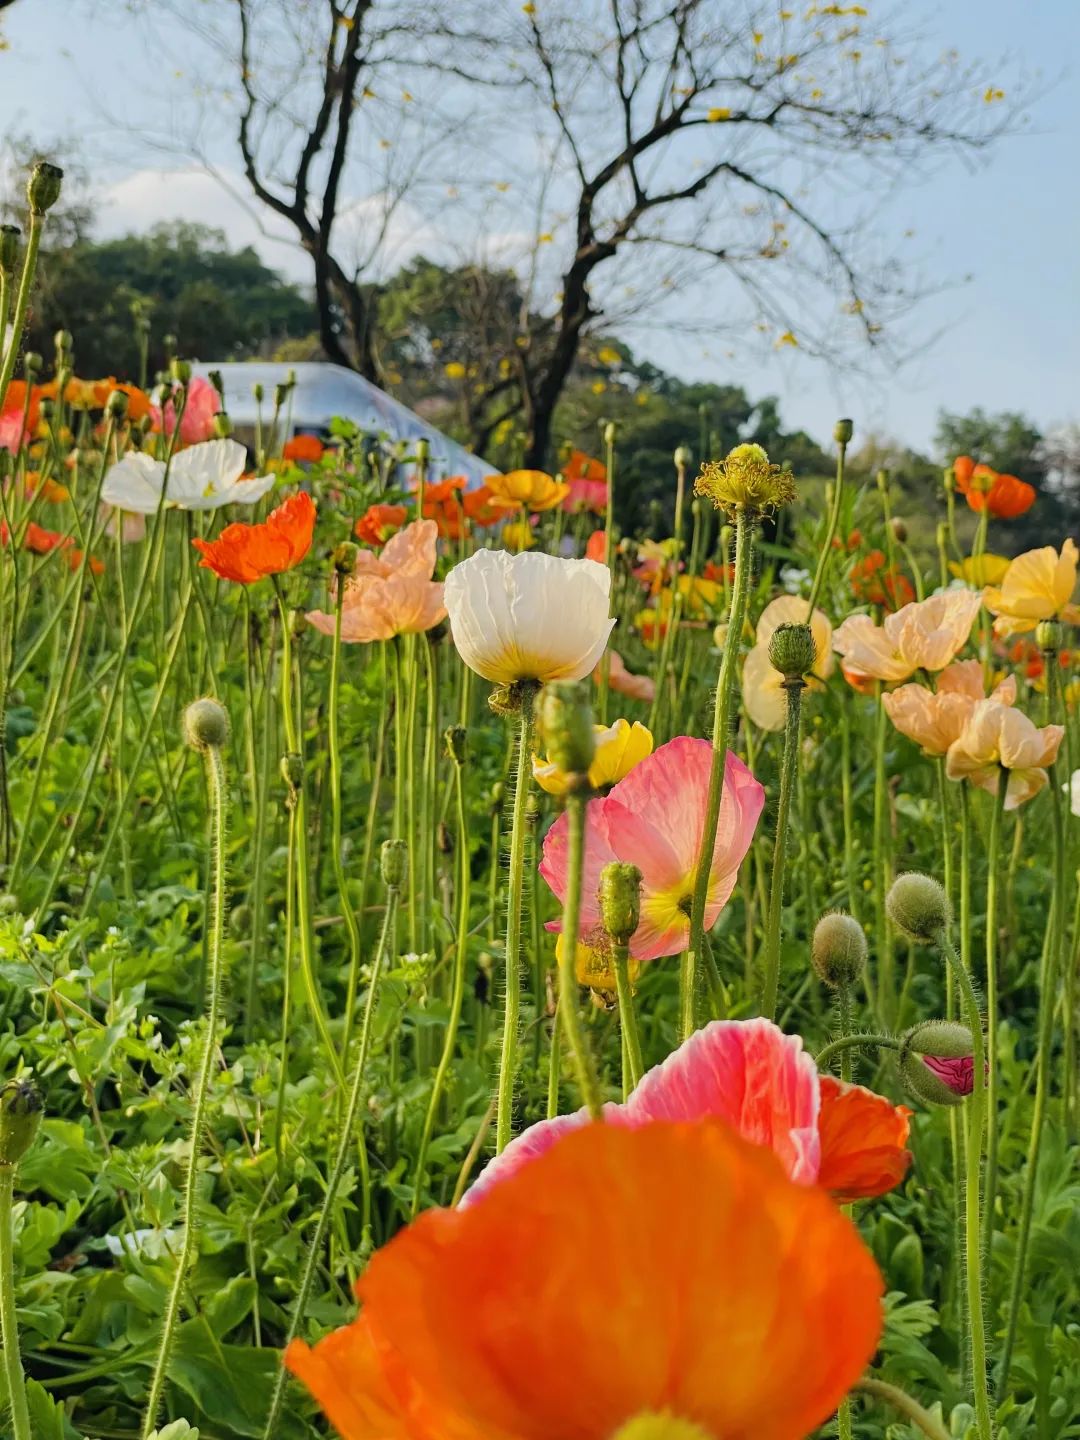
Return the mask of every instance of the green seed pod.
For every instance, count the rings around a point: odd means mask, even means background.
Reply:
[[[42,216],[55,205],[60,196],[64,172],[60,167],[45,161],[39,161],[33,168],[27,184],[27,197],[31,215]]]
[[[642,879],[641,871],[632,863],[612,862],[602,868],[598,893],[602,923],[605,930],[616,944],[627,945],[637,928],[640,917],[640,895]]]
[[[406,878],[408,866],[408,855],[406,841],[399,839],[391,839],[383,842],[380,853],[380,863],[383,882],[388,889],[400,889]]]
[[[115,390],[110,393],[106,405],[106,414],[115,421],[122,421],[126,416],[128,411],[129,399],[128,395],[123,391]]]
[[[447,755],[459,765],[464,764],[466,757],[467,732],[464,726],[456,725],[448,728],[444,733]]]
[[[31,1079],[18,1079],[6,1083],[0,1089],[0,1165],[9,1166],[17,1165],[33,1143],[42,1120],[43,1100],[37,1087]]]
[[[910,938],[926,943],[934,943],[951,922],[951,907],[945,890],[937,880],[930,876],[913,872],[897,877],[886,896],[886,909],[893,924]]]
[[[868,950],[865,934],[859,922],[851,915],[841,912],[834,912],[822,916],[815,928],[812,941],[811,956],[813,967],[823,982],[831,988],[838,989],[852,984],[861,976],[867,960]]]
[[[415,450],[415,457],[417,465],[426,466],[430,457],[430,447],[429,443],[426,439],[421,437],[416,441]]]
[[[227,712],[220,702],[210,697],[204,697],[189,704],[184,713],[184,732],[187,743],[197,750],[204,751],[211,748],[220,748],[226,743],[229,732],[229,721]]]
[[[1035,637],[1040,650],[1047,654],[1056,654],[1062,647],[1064,639],[1064,630],[1060,622],[1051,620],[1045,620],[1040,622],[1036,628]]]
[[[18,226],[8,224],[0,225],[0,271],[10,275],[17,264],[19,251],[19,241],[21,232]]]
[[[836,423],[834,427],[834,439],[837,444],[845,446],[850,443],[853,435],[853,421],[849,418],[841,418]]]
[[[878,490],[883,494],[887,493],[889,486],[889,479],[888,472],[884,469],[879,469],[876,473],[875,479]]]
[[[213,418],[212,424],[215,438],[227,439],[232,436],[234,427],[228,414],[224,411],[219,411]]]
[[[811,628],[808,624],[783,623],[778,626],[770,639],[768,647],[769,661],[773,668],[781,673],[787,683],[800,683],[813,668],[816,660],[816,646]]]
[[[586,699],[584,688],[575,683],[559,682],[546,686],[541,694],[539,722],[544,746],[549,760],[566,774],[587,774],[595,752],[595,734],[591,707]]]

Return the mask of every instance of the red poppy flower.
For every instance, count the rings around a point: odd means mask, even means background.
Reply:
[[[319,461],[325,452],[325,448],[317,436],[306,434],[296,434],[284,443],[282,454],[285,460],[314,463]]]
[[[213,542],[197,538],[191,542],[204,558],[200,562],[201,567],[210,569],[220,578],[248,585],[267,576],[288,571],[302,560],[311,546],[317,509],[307,492],[298,492],[272,511],[265,522],[258,524],[229,524]]]
[[[911,1162],[910,1152],[906,1149],[911,1111],[903,1106],[894,1106],[886,1099],[860,1086],[846,1084],[823,1073],[819,1079],[821,1104],[818,1125],[821,1143],[821,1167],[817,1181],[837,1199],[847,1201],[883,1195],[901,1183]]]
[[[400,505],[373,504],[356,523],[354,532],[358,538],[374,546],[381,546],[402,528],[408,516],[407,508]]]
[[[915,600],[914,589],[907,576],[895,568],[889,569],[885,554],[880,550],[875,549],[854,565],[850,575],[852,592],[856,599],[864,603],[880,605],[887,610],[894,611]]]
[[[1010,474],[1003,474],[984,464],[976,464],[970,456],[963,455],[954,460],[953,469],[957,488],[972,510],[979,512],[986,510],[996,518],[1012,519],[1027,512],[1035,502],[1036,492],[1033,486]]]

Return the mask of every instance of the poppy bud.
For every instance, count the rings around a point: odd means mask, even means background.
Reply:
[[[123,391],[115,390],[110,393],[106,405],[106,414],[114,420],[120,421],[124,419],[128,411],[129,399],[128,395]]]
[[[610,421],[605,424],[603,431],[603,440],[606,446],[613,446],[616,440],[617,428],[615,421]]]
[[[213,418],[212,425],[215,438],[226,439],[232,436],[234,427],[228,414],[224,411],[219,411]]]
[[[465,764],[467,732],[464,726],[456,725],[448,728],[444,733],[447,755],[459,765]]]
[[[422,466],[426,465],[430,456],[430,446],[428,440],[421,438],[416,441],[415,452],[416,463]]]
[[[167,356],[171,357],[177,347],[178,341],[176,335],[171,333],[166,333],[162,338],[162,342],[164,350]]]
[[[23,368],[28,377],[40,373],[44,364],[42,356],[37,351],[27,351],[23,357]]]
[[[264,398],[264,388],[261,383],[255,382],[252,386],[252,395],[257,404],[261,404]]]
[[[219,370],[209,370],[207,377],[217,393],[223,405],[224,403],[224,384],[222,375]]]
[[[943,475],[943,487],[946,494],[948,495],[953,493],[955,489],[955,472],[951,467],[944,470]]]
[[[59,329],[54,334],[54,347],[57,355],[58,363],[61,355],[69,355],[73,347],[73,337],[70,331],[63,329]]]
[[[336,546],[332,554],[332,562],[334,570],[338,575],[345,576],[351,575],[355,568],[358,551],[358,546],[351,541],[345,541]]]
[[[288,394],[288,387],[283,384],[277,384],[274,388],[274,405],[276,409],[280,409],[287,402]]]
[[[18,1079],[0,1086],[0,1166],[16,1166],[34,1142],[42,1118],[43,1104],[41,1094],[34,1082],[28,1079]]]
[[[692,462],[692,456],[689,447],[681,445],[676,448],[673,458],[675,466],[679,469],[685,470]]]
[[[853,421],[849,418],[841,418],[836,423],[834,427],[834,440],[839,445],[845,446],[850,443],[853,435]]]
[[[769,641],[768,650],[770,665],[783,675],[786,684],[800,684],[813,667],[816,659],[816,647],[810,625],[784,622],[778,626]]]
[[[178,384],[186,385],[190,382],[192,371],[190,362],[178,357],[174,357],[170,360],[169,371],[172,378]]]
[[[831,988],[837,989],[853,984],[862,973],[866,963],[868,951],[866,938],[862,927],[854,917],[841,911],[823,915],[815,927],[812,941],[811,956],[813,967],[823,982]]]
[[[899,1066],[901,1077],[913,1095],[927,1103],[948,1106],[958,1105],[974,1089],[973,1035],[968,1027],[952,1021],[927,1021],[912,1028],[902,1038],[899,1056]]]
[[[544,687],[541,698],[539,720],[548,759],[563,772],[583,775],[587,773],[595,752],[595,736],[591,707],[583,697],[585,693],[580,685],[557,682]]]
[[[907,526],[903,519],[896,517],[892,517],[890,524],[893,535],[897,542],[902,545],[907,541],[908,535]]]
[[[234,937],[243,938],[250,934],[252,921],[252,914],[251,907],[246,904],[239,904],[232,908],[229,915],[230,930]]]
[[[876,473],[876,484],[879,491],[883,494],[887,493],[889,486],[889,479],[888,472],[884,469],[879,469]]]
[[[627,945],[638,927],[640,916],[640,894],[642,879],[641,871],[633,863],[611,862],[603,867],[600,877],[598,896],[603,927],[617,945]]]
[[[282,756],[280,764],[281,775],[287,786],[293,791],[297,790],[302,782],[304,771],[302,756],[294,752],[289,752]]]
[[[14,270],[18,257],[20,230],[18,226],[6,224],[0,227],[0,271],[10,274]]]
[[[405,841],[400,839],[391,839],[383,842],[380,853],[380,863],[382,879],[388,889],[400,889],[406,877],[408,852]]]
[[[886,896],[886,910],[893,924],[911,938],[927,943],[933,943],[949,925],[952,917],[949,899],[942,885],[931,876],[914,872],[898,876]]]
[[[51,398],[46,396],[41,399],[39,403],[39,416],[42,422],[48,425],[51,421],[55,412],[55,406],[54,402]]]
[[[40,161],[34,166],[28,181],[27,196],[29,207],[32,215],[40,217],[53,207],[60,196],[64,171],[60,167],[45,161]]]
[[[204,697],[188,705],[184,713],[184,731],[186,740],[193,748],[202,751],[212,748],[221,748],[227,741],[229,730],[228,713],[218,701],[209,697]]]
[[[1040,650],[1049,654],[1054,654],[1061,649],[1064,637],[1063,628],[1060,622],[1049,620],[1043,620],[1037,625],[1035,634],[1036,642]]]

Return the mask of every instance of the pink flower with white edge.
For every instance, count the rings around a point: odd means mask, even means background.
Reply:
[[[654,1122],[689,1122],[720,1118],[746,1140],[772,1150],[791,1179],[802,1184],[818,1184],[842,1201],[883,1195],[901,1182],[912,1159],[907,1147],[910,1111],[868,1090],[819,1073],[813,1058],[804,1051],[801,1037],[786,1035],[771,1021],[761,1018],[742,1021],[715,1021],[695,1033],[664,1061],[647,1073],[624,1103],[604,1106],[605,1124],[634,1128]],[[461,1202],[464,1207],[549,1149],[569,1131],[591,1123],[585,1110],[537,1123],[518,1136],[486,1168]]]
[[[689,911],[705,819],[713,750],[709,741],[680,736],[664,745],[640,763],[603,798],[593,799],[587,806],[581,933],[586,934],[602,922],[597,894],[602,868],[613,860],[635,864],[642,873],[640,922],[630,942],[630,956],[642,961],[683,952],[689,944]],[[764,803],[764,790],[744,763],[729,751],[726,758],[724,788],[706,900],[705,926],[711,928],[732,893]],[[563,814],[545,836],[540,873],[561,902],[565,899],[567,870],[567,818]]]

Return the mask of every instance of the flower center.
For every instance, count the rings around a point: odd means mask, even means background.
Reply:
[[[695,1422],[680,1418],[667,1412],[661,1413],[650,1412],[640,1414],[624,1424],[617,1430],[610,1440],[714,1440],[709,1432]]]

